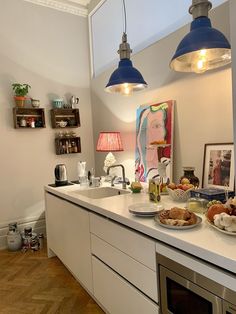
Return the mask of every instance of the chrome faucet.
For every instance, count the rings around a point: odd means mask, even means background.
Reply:
[[[107,175],[109,175],[109,172],[111,168],[120,167],[122,168],[122,181],[123,179],[122,184],[122,188],[125,189],[126,189],[126,185],[125,174],[125,169],[123,165],[121,164],[115,164],[117,165],[112,165],[107,168]]]
[[[112,177],[111,182],[111,186],[114,187],[114,182],[117,177],[116,175]]]

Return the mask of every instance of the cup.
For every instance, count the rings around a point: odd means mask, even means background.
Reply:
[[[89,186],[89,181],[87,176],[79,176],[80,187],[81,186],[85,187]]]
[[[91,184],[92,182],[91,186],[92,184],[92,187],[99,187],[100,185],[100,177],[92,177]]]

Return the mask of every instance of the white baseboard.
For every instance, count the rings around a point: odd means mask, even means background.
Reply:
[[[46,223],[45,218],[40,219],[36,219],[32,217],[20,221],[18,224],[18,228],[21,233],[23,231],[25,227],[32,227],[33,231],[34,232],[38,234],[39,233],[43,233],[46,238]],[[7,247],[7,239],[8,225],[4,224],[1,224],[0,229],[0,250],[6,249]]]

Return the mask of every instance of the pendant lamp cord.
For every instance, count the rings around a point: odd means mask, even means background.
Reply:
[[[127,22],[126,13],[126,9],[125,0],[123,0],[123,4],[124,16],[124,32],[126,35],[127,27]]]

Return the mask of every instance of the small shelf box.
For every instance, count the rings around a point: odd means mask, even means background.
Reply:
[[[67,123],[66,127],[69,128],[75,128],[80,126],[80,120],[79,109],[51,109],[51,120],[52,128],[65,128],[60,126],[59,122],[63,121]]]
[[[56,154],[58,155],[69,154],[80,153],[81,151],[81,146],[80,137],[64,137],[60,138],[56,138],[55,141]]]
[[[24,108],[16,107],[14,108],[13,109],[13,117],[14,127],[17,128],[22,128],[27,129],[25,128],[31,129],[44,128],[46,127],[45,122],[45,113],[43,108]],[[34,127],[30,124],[30,120],[31,122],[33,118],[34,122]],[[23,119],[26,121],[23,125],[22,120]]]

